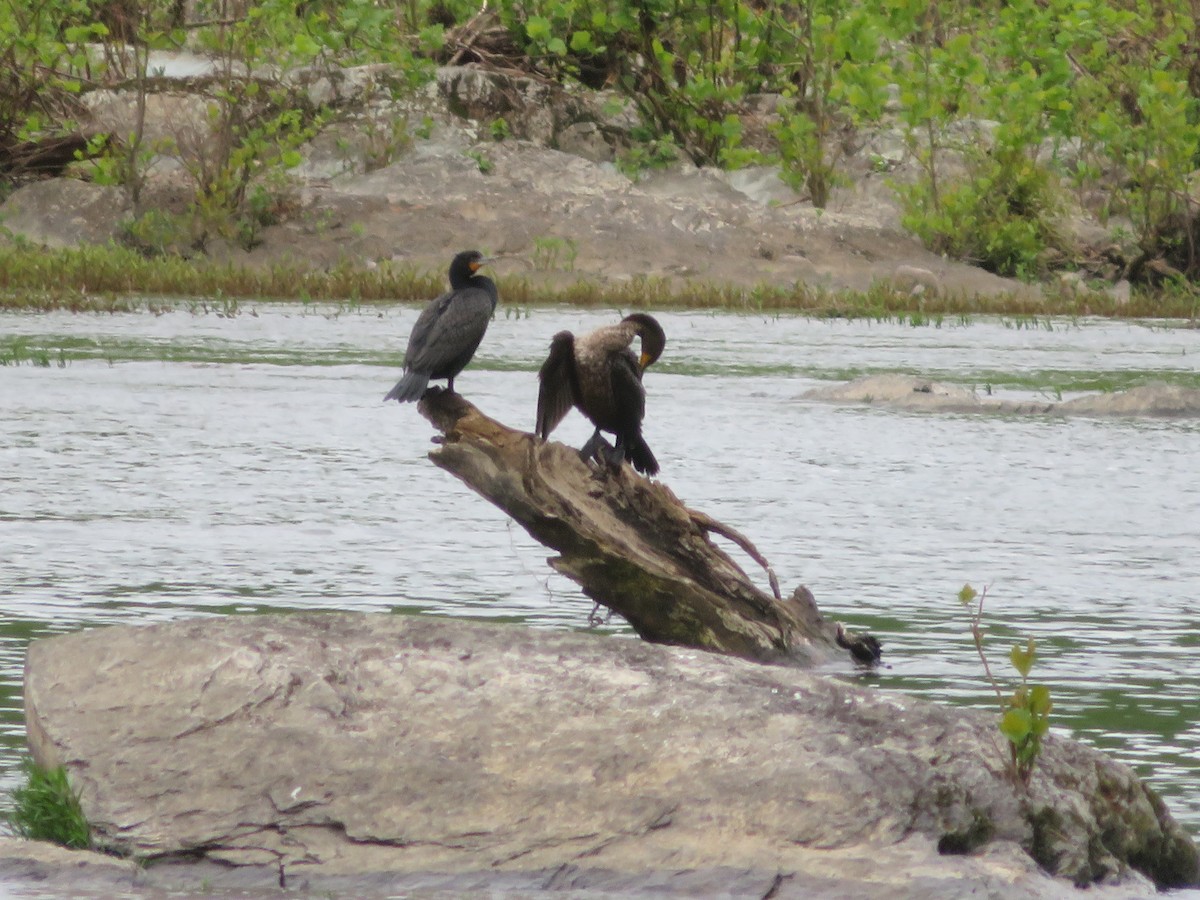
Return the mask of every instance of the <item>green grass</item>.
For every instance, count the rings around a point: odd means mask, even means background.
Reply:
[[[50,250],[17,244],[0,246],[0,309],[159,313],[181,307],[232,314],[244,300],[330,301],[357,304],[425,300],[444,289],[444,274],[384,263],[373,270],[347,263],[323,271],[296,264],[254,268],[173,257],[150,257],[116,246]],[[866,291],[831,291],[802,284],[744,286],[642,277],[618,284],[604,284],[582,279],[568,285],[549,285],[525,278],[499,278],[504,305],[517,308],[560,304],[628,309],[718,309],[736,311],[793,311],[824,318],[864,318],[935,326],[974,315],[1005,315],[1018,327],[1041,327],[1038,321],[1050,316],[1088,316],[1196,319],[1198,312],[1197,296],[1188,290],[1136,294],[1124,304],[1103,293],[1035,295],[1028,292],[982,296],[963,293],[917,298],[881,283]]]
[[[16,835],[27,839],[45,841],[76,849],[89,847],[91,842],[90,829],[82,811],[78,794],[70,786],[65,769],[61,767],[50,770],[40,767],[29,757],[21,763],[26,779],[25,785],[12,790],[12,808],[6,819]]]

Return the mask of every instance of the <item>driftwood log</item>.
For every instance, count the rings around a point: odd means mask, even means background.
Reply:
[[[36,175],[43,176],[60,176],[67,166],[82,158],[90,158],[100,155],[101,149],[93,145],[94,133],[75,132],[71,134],[28,141],[0,142],[0,173],[18,176]]]
[[[664,484],[639,476],[626,464],[616,470],[588,465],[573,448],[509,428],[486,416],[461,396],[434,387],[423,396],[418,410],[443,434],[429,458],[511,516],[534,538],[560,554],[548,561],[554,569],[576,581],[588,597],[623,616],[640,636],[652,642],[684,645],[764,662],[811,665],[830,660],[842,648],[860,662],[878,659],[878,644],[869,636],[847,639],[840,626],[823,618],[809,590],[801,585],[787,598],[780,598],[774,573],[746,537],[706,515],[686,508]],[[744,570],[709,537],[713,534],[725,536],[763,567],[774,596],[756,586]]]

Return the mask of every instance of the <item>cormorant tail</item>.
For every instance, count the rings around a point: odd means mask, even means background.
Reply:
[[[625,454],[635,469],[647,475],[652,476],[657,474],[659,470],[659,465],[654,455],[639,431],[635,433],[626,435],[623,443]]]
[[[385,402],[395,399],[402,403],[416,401],[423,395],[428,385],[430,377],[428,373],[409,371],[404,375],[384,398]]]

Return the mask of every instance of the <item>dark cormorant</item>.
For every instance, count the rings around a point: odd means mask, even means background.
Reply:
[[[880,641],[870,634],[853,634],[846,631],[842,623],[837,623],[835,640],[838,646],[848,650],[856,662],[865,666],[873,666],[879,663],[882,655],[882,647]]]
[[[497,289],[492,279],[475,273],[488,261],[478,250],[459,252],[452,261],[449,270],[450,290],[430,302],[420,315],[411,332],[404,361],[405,374],[385,397],[385,401],[395,399],[401,402],[415,401],[421,397],[431,379],[448,379],[448,390],[454,391],[454,379],[473,357],[485,333],[498,301]]]
[[[598,329],[578,339],[566,331],[556,334],[552,340],[548,357],[539,372],[540,383],[537,413],[537,435],[545,440],[573,406],[577,407],[597,428],[580,452],[585,459],[597,456],[609,447],[600,435],[601,430],[613,433],[616,439],[615,453],[605,455],[609,464],[617,468],[626,456],[638,471],[653,476],[660,467],[640,432],[645,410],[645,390],[642,384],[642,372],[659,358],[665,347],[665,335],[659,323],[649,314],[635,313],[626,317],[618,324]],[[635,337],[640,338],[641,355],[636,357],[630,347]]]

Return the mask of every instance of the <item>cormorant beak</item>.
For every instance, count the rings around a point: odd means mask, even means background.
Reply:
[[[642,351],[639,361],[639,365],[642,371],[646,370],[650,364],[654,363],[654,358],[648,353]]]
[[[487,257],[475,260],[470,263],[470,268],[473,275],[478,269],[487,264],[493,262],[493,258]]]

